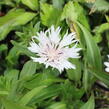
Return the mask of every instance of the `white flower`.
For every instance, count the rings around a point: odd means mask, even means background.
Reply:
[[[105,66],[106,66],[105,71],[108,72],[109,72],[109,62],[104,62]],[[107,55],[108,57],[109,59],[109,55]]]
[[[68,35],[68,31],[63,37],[63,38],[60,37],[60,33],[61,29],[59,26],[56,30],[53,25],[52,27],[51,25],[51,28],[44,32],[42,31],[39,33],[37,33],[37,36],[33,36],[32,39],[32,41],[30,43],[30,47],[27,48],[32,52],[37,54],[36,55],[39,57],[31,57],[35,63],[36,62],[42,63],[46,65],[46,69],[49,65],[50,66],[57,69],[61,72],[65,69],[75,69],[75,65],[69,62],[68,59],[71,58],[78,58],[80,57],[78,52],[82,49],[80,48],[76,48],[77,44],[77,40],[75,40],[75,34],[74,32],[69,34]],[[75,43],[76,41],[76,44],[71,48],[69,48],[69,45],[73,43]],[[34,39],[37,39],[39,43],[35,43]]]

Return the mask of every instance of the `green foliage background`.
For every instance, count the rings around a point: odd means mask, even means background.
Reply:
[[[106,56],[109,52],[109,0],[0,0],[0,62],[0,71],[1,75],[0,78],[0,109],[98,109],[96,102],[95,104],[96,98],[94,87],[97,81],[100,81],[105,84],[108,89],[109,85],[109,74],[104,71],[104,67],[103,62],[108,60]],[[71,32],[77,32],[77,39],[80,40],[79,47],[83,48],[82,49],[81,54],[81,59],[75,59],[69,60],[77,66],[77,70],[65,70],[61,75],[55,68],[54,70],[50,68],[45,69],[44,65],[32,62],[29,57],[35,55],[29,51],[28,51],[27,47],[30,41],[32,36],[36,35],[36,31],[45,30],[53,25],[56,27],[60,26],[62,29],[61,34],[63,35],[68,29],[70,33]]]

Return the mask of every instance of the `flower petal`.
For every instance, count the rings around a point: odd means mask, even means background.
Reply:
[[[61,72],[65,69],[76,69],[75,65],[74,65],[68,61],[66,60],[62,61],[58,66],[57,64],[57,69]]]
[[[104,66],[105,64],[108,68],[109,66],[109,62],[104,62]]]
[[[75,32],[73,32],[68,35],[68,31],[64,36],[59,45],[60,48],[71,44],[75,42],[77,42],[77,40],[73,40],[75,37]]]
[[[108,72],[109,72],[109,68],[105,68],[105,71]]]
[[[32,57],[31,58],[34,62],[45,63],[45,59],[44,58],[40,58]]]
[[[53,27],[52,25],[48,32],[49,33],[49,37],[52,43],[53,41],[54,44],[58,44],[60,40],[60,36],[59,36],[61,29],[59,26],[55,31],[54,25]]]
[[[35,37],[34,38],[38,39],[39,43],[39,45],[45,46],[46,44],[50,43],[50,40],[49,39],[43,31],[41,31],[41,32],[36,34],[39,36]]]
[[[39,46],[34,42],[30,42],[30,47],[28,47],[28,51],[29,50],[34,53],[38,53],[40,50]]]

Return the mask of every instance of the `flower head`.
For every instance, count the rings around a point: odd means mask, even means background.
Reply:
[[[104,62],[105,67],[106,65],[105,71],[108,72],[109,72],[109,62]],[[107,55],[108,57],[109,59],[109,55]]]
[[[51,26],[51,28],[44,32],[42,31],[38,33],[37,32],[37,36],[34,36],[32,37],[32,41],[30,43],[30,47],[27,48],[32,52],[37,54],[36,55],[39,57],[31,57],[31,60],[32,58],[34,62],[37,62],[45,64],[46,68],[49,66],[50,66],[57,69],[61,72],[65,69],[75,69],[75,65],[69,62],[68,59],[71,58],[78,58],[80,57],[78,52],[82,49],[80,48],[76,48],[77,44],[77,40],[75,40],[75,34],[74,32],[69,34],[68,33],[67,31],[66,34],[61,39],[60,34],[61,28],[59,27],[55,29],[54,26]],[[69,46],[70,44],[75,43],[76,41],[76,43],[73,47],[69,48]],[[37,39],[39,43],[37,44],[34,39]]]

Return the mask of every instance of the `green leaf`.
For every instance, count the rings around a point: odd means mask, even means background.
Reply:
[[[84,0],[88,3],[93,3],[97,0]]]
[[[62,13],[61,20],[66,19],[64,18],[69,19],[72,21],[73,21],[77,20],[78,16],[78,14],[80,13],[76,12],[74,4],[75,3],[71,1],[67,3],[64,8]]]
[[[100,72],[99,74],[95,72],[93,72],[93,75],[98,79],[108,86],[109,88],[109,74],[108,74],[104,72]]]
[[[58,26],[60,22],[60,20],[61,10],[55,8],[51,5],[45,3],[41,3],[41,7],[40,5],[41,9],[41,15],[40,13],[42,23],[46,26],[51,27],[49,26],[54,25]]]
[[[108,23],[109,21],[109,16],[107,15],[105,15],[105,17],[107,21]]]
[[[70,58],[70,62],[72,62],[72,64],[76,65],[76,69],[69,69],[67,70],[68,78],[77,82],[80,82],[81,76],[81,68],[82,66],[79,60],[71,60]]]
[[[96,32],[93,38],[96,43],[100,43],[101,42],[103,38],[101,34]]]
[[[33,97],[39,95],[42,90],[45,90],[43,89],[47,87],[43,86],[40,86],[38,87],[37,87],[33,89],[26,94],[21,98],[19,102],[21,103],[19,104],[25,105],[29,103]]]
[[[91,88],[93,84],[95,81],[93,80],[94,78],[94,76],[89,72],[87,68],[84,68],[83,77],[83,86],[85,91],[88,92],[90,89],[91,91]]]
[[[109,23],[105,23],[103,24],[102,24],[96,27],[95,28],[93,31],[93,32],[98,33],[102,33],[107,30],[109,30]]]
[[[80,109],[95,109],[94,96],[92,94],[91,97],[89,99]]]
[[[86,16],[86,14],[84,10],[80,4],[79,3],[70,1],[71,2],[69,2],[65,5],[61,16],[61,20],[67,19],[67,20],[71,22],[72,20],[72,23],[78,21],[88,29],[90,29],[88,22],[88,20]]]
[[[17,78],[18,80],[19,70],[13,69],[9,69],[5,71],[4,74],[5,78],[10,82],[13,83],[11,82],[16,82]]]
[[[1,44],[0,47],[0,53],[3,51],[7,50],[8,48],[6,44]]]
[[[29,61],[25,63],[21,72],[20,73],[20,78],[23,78],[28,77],[32,75],[36,72],[36,66],[35,62],[31,61]]]
[[[86,54],[87,58],[88,63],[89,61],[90,66],[94,67],[93,68],[98,70],[99,71],[97,72],[102,71],[102,67],[101,56],[100,51],[97,45],[93,39],[92,37],[93,37],[89,31],[82,25],[78,22],[77,21],[78,26],[79,26],[83,33],[84,38],[86,43],[87,49],[86,47],[87,51],[86,49],[87,53],[87,56]]]
[[[31,81],[28,82],[24,85],[28,88],[31,89],[37,86],[47,85],[47,86],[52,84],[55,83],[59,83],[64,81],[64,80],[60,78],[55,76],[50,72],[49,72],[45,71],[47,72],[37,74],[35,75],[34,76],[31,80]],[[38,82],[37,83],[37,81],[38,81]]]
[[[10,93],[7,91],[0,91],[0,96],[3,95],[8,95]]]
[[[13,0],[1,0],[0,3],[0,4],[7,5],[12,6],[10,7],[15,7],[15,4],[11,1]]]
[[[64,84],[61,84],[62,92],[61,92],[63,100],[67,101],[68,103],[68,104],[72,104],[74,99],[74,101],[80,99],[82,98],[80,97],[82,97],[84,93],[84,89],[82,87],[81,89],[77,88],[76,89],[76,85],[75,87],[69,80],[66,80]],[[72,92],[73,89],[73,94]],[[69,102],[69,101],[70,101],[71,102]]]
[[[10,10],[5,16],[1,17],[0,18],[0,40],[3,40],[9,32],[15,28],[16,26],[23,25],[27,23],[29,21],[34,17],[37,15],[35,13],[27,12],[26,12],[22,9],[12,9],[14,10]]]
[[[100,11],[107,12],[109,11],[109,2],[105,0],[96,0],[93,6],[93,7],[96,11]]]
[[[48,87],[43,89],[44,90],[41,90],[39,94],[37,94],[31,102],[32,103],[42,103],[40,102],[44,103],[42,101],[46,100],[50,98],[54,98],[58,96],[59,96],[59,93],[60,95],[62,88],[61,90],[61,86],[58,84],[53,84],[49,86]],[[40,86],[39,85],[39,87],[40,87]]]
[[[37,10],[39,6],[38,1],[39,0],[21,0],[22,3],[27,6],[31,9],[35,11]]]
[[[6,88],[8,88],[9,94],[8,93],[8,98],[14,99],[16,94],[18,83],[17,85],[18,79],[19,71],[15,69],[8,69],[4,72],[4,76],[6,80]]]
[[[23,106],[17,102],[18,103],[15,102],[2,97],[1,102],[2,100],[2,103],[5,108],[6,109],[34,109],[26,106]]]
[[[61,102],[57,102],[59,103],[54,103],[45,109],[67,109],[66,104]]]
[[[64,6],[65,1],[63,0],[52,0],[53,4],[54,7],[58,9],[62,9],[63,4]]]
[[[30,57],[31,56],[35,57],[36,55],[28,50],[26,46],[25,46],[20,43],[14,42],[16,41],[11,41],[13,45],[17,48],[18,52],[21,52],[19,53],[24,54]]]
[[[6,57],[7,62],[8,60],[8,66],[15,65],[18,63],[19,53],[18,49],[14,46],[15,47],[11,48],[7,56]]]

